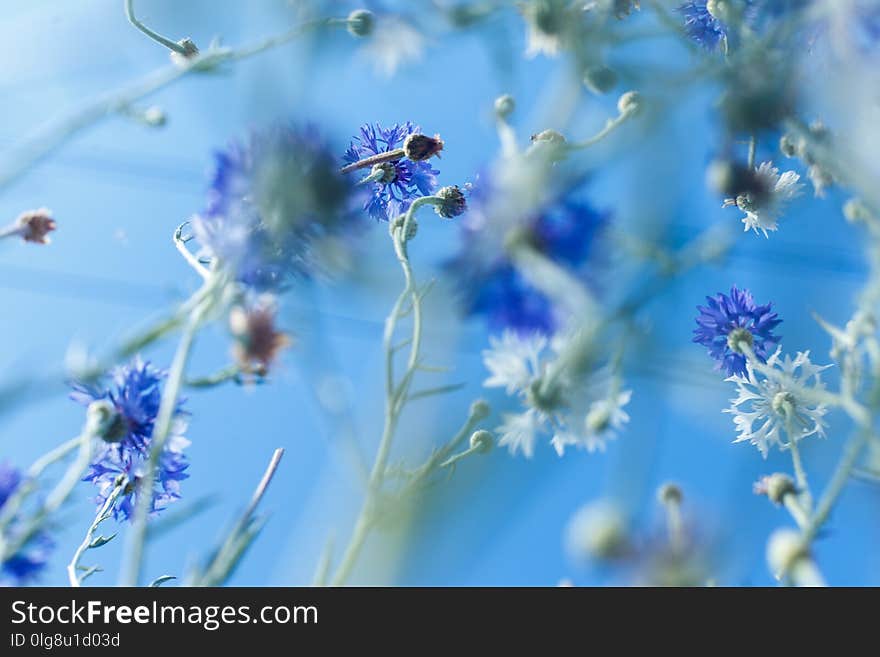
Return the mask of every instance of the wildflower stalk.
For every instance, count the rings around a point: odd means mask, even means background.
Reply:
[[[421,207],[442,202],[441,197],[427,196],[414,200],[401,220],[392,221],[389,227],[394,250],[403,272],[405,285],[385,322],[383,341],[385,356],[385,416],[382,434],[374,462],[371,469],[364,501],[356,522],[348,545],[344,551],[341,561],[330,583],[335,586],[343,585],[347,580],[360,554],[375,517],[378,500],[385,477],[388,458],[401,413],[406,402],[412,379],[418,367],[422,333],[422,297],[416,285],[408,255],[407,245],[415,219],[415,213]],[[399,382],[395,380],[394,367],[395,344],[394,339],[399,320],[404,316],[404,305],[408,299],[412,316],[412,329],[406,368]]]
[[[806,472],[802,460],[799,447],[797,443],[797,438],[794,433],[791,419],[789,413],[786,423],[786,430],[789,440],[789,448],[791,452],[793,466],[800,499],[802,500],[805,511],[809,513],[812,507],[812,496],[810,490]]]
[[[167,48],[183,56],[190,56],[192,52],[176,42],[158,33],[146,26],[135,17],[133,7],[133,0],[125,0],[124,6],[126,16],[129,22],[148,37]]]
[[[68,579],[71,587],[80,587],[84,578],[76,573],[80,569],[79,562],[86,550],[94,548],[94,535],[99,525],[111,517],[115,503],[127,484],[126,478],[121,474],[115,482],[112,490],[108,495],[106,500],[97,513],[94,520],[87,530],[84,539],[75,551],[67,568]]]
[[[137,586],[140,576],[147,530],[147,522],[152,502],[156,471],[167,441],[173,421],[179,395],[183,384],[186,366],[196,334],[204,318],[213,308],[218,291],[222,286],[222,276],[215,270],[206,281],[201,291],[194,296],[201,300],[193,308],[181,336],[162,395],[159,410],[150,440],[150,451],[143,477],[137,484],[141,492],[138,496],[132,520],[132,533],[127,564],[122,575],[122,584],[128,586]]]
[[[306,21],[278,34],[238,48],[213,46],[187,59],[181,65],[170,65],[152,72],[118,89],[101,95],[66,115],[43,125],[11,147],[0,159],[0,189],[7,187],[26,172],[80,132],[104,119],[126,111],[138,101],[155,93],[191,73],[214,69],[222,64],[235,62],[252,57],[290,42],[310,31],[326,27],[337,27],[345,25],[345,19],[329,18]]]
[[[269,463],[248,505],[235,524],[219,548],[214,554],[204,572],[193,578],[192,585],[197,586],[219,586],[224,584],[238,563],[246,550],[262,527],[263,521],[255,517],[257,507],[264,496],[276,472],[284,453],[284,449],[279,448],[274,451]]]
[[[588,148],[602,141],[635,114],[635,110],[622,110],[617,117],[607,119],[606,123],[600,131],[591,137],[578,142],[574,142],[567,145],[568,150],[574,151]]]

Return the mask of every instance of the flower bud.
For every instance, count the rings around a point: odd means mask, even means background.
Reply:
[[[491,409],[489,403],[484,399],[476,399],[471,405],[469,411],[469,417],[474,421],[478,421],[489,416]]]
[[[789,134],[785,134],[780,138],[779,147],[781,152],[787,157],[791,158],[796,156],[798,152],[798,143],[795,137]]]
[[[386,184],[390,184],[396,181],[397,177],[397,169],[393,162],[383,162],[374,165],[371,170],[371,177],[374,175],[381,174],[381,177],[376,178],[376,182]]]
[[[873,219],[873,214],[866,204],[859,199],[854,198],[847,201],[843,208],[843,214],[847,221],[851,223],[856,223],[867,222]]]
[[[101,399],[93,402],[88,406],[86,419],[85,430],[90,436],[99,437],[107,442],[119,442],[126,434],[125,421],[111,402],[105,399]]]
[[[767,546],[767,559],[771,572],[776,576],[789,571],[798,561],[808,557],[808,552],[803,543],[802,537],[798,531],[788,528],[777,529],[770,537]]]
[[[143,111],[143,117],[144,123],[152,127],[163,127],[167,122],[167,116],[161,107],[155,106],[151,106]]]
[[[364,9],[359,9],[351,12],[346,19],[346,26],[347,30],[352,36],[360,38],[369,36],[373,32],[375,25],[375,18],[372,12]]]
[[[596,94],[603,94],[608,92],[615,87],[618,81],[618,77],[615,71],[604,65],[601,65],[588,68],[584,75],[584,83],[590,91]]]
[[[555,146],[563,146],[566,142],[566,138],[559,132],[551,129],[547,129],[531,136],[531,142],[536,144],[540,143],[544,143]]]
[[[45,245],[51,243],[48,234],[56,229],[56,223],[51,215],[51,211],[46,208],[41,208],[24,212],[18,216],[15,222],[15,233],[21,236],[24,241]]]
[[[591,503],[578,510],[571,518],[566,533],[566,543],[569,552],[574,558],[604,560],[617,558],[625,553],[627,544],[627,535],[626,520],[617,505],[609,500],[603,499]]]
[[[446,186],[437,191],[435,195],[442,200],[435,206],[435,211],[441,218],[450,219],[456,217],[464,213],[467,208],[467,202],[464,194],[458,186]]]
[[[754,493],[760,495],[766,495],[770,501],[777,505],[782,504],[786,495],[791,494],[796,494],[797,490],[794,481],[787,475],[783,473],[774,473],[762,478],[754,484],[753,489]]]
[[[617,107],[620,114],[629,114],[637,112],[641,107],[641,95],[636,91],[628,91],[621,95],[618,100]]]
[[[660,503],[664,505],[671,504],[681,504],[683,497],[683,493],[679,485],[669,482],[660,486],[657,493],[657,498]]]
[[[232,351],[239,368],[244,372],[264,376],[281,351],[292,343],[287,335],[275,329],[276,306],[272,297],[264,296],[248,306],[234,306],[229,312],[229,329],[235,340]]]
[[[515,110],[515,100],[511,95],[507,94],[497,97],[493,106],[497,117],[501,119],[507,118]]]
[[[183,49],[182,53],[172,50],[170,54],[171,62],[181,68],[189,66],[191,60],[198,56],[200,51],[191,38],[187,37],[178,41],[177,44]]]
[[[444,144],[439,135],[435,135],[433,138],[426,135],[413,133],[407,136],[404,142],[403,147],[406,157],[413,161],[421,161],[430,159],[432,156],[437,155],[443,150]]]
[[[469,442],[470,448],[475,450],[482,454],[485,454],[492,450],[494,443],[493,435],[489,431],[483,430],[477,430],[471,436]]]
[[[731,16],[730,8],[728,4],[727,0],[707,0],[706,5],[706,9],[712,17],[723,22],[730,22]]]

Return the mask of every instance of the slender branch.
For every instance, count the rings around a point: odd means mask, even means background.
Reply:
[[[71,587],[80,587],[83,579],[77,575],[80,560],[85,551],[91,548],[94,538],[94,534],[100,524],[109,518],[116,501],[126,485],[126,478],[121,474],[116,480],[113,488],[96,515],[94,520],[88,529],[83,541],[76,550],[67,568],[68,579]]]
[[[216,46],[191,57],[181,63],[156,70],[120,88],[101,95],[69,113],[43,125],[11,147],[0,159],[0,189],[7,187],[21,177],[27,170],[41,161],[81,131],[103,119],[125,110],[138,101],[170,85],[188,74],[212,69],[224,63],[242,60],[259,54],[292,41],[308,31],[327,26],[338,26],[346,24],[336,19],[319,19],[305,22],[288,30],[237,49]]]
[[[397,220],[389,227],[395,253],[403,271],[405,285],[386,320],[383,341],[385,356],[385,386],[386,394],[384,427],[370,475],[364,502],[354,527],[350,541],[344,552],[340,563],[331,581],[331,585],[338,586],[346,582],[358,558],[371,526],[379,493],[383,483],[391,447],[402,409],[405,405],[412,378],[417,370],[421,343],[422,324],[421,297],[415,282],[407,251],[407,244],[416,212],[421,207],[439,202],[438,197],[429,196],[416,199],[409,207],[402,221]],[[404,303],[409,297],[413,316],[410,348],[406,370],[399,383],[395,382],[394,370],[395,334]]]
[[[176,42],[158,33],[146,26],[134,16],[133,5],[133,0],[125,0],[124,5],[126,16],[130,23],[148,37],[169,49],[183,56],[189,56],[193,54],[191,50],[188,49]]]
[[[193,584],[197,586],[218,586],[225,582],[256,534],[261,524],[255,522],[256,509],[264,496],[273,478],[283,456],[284,448],[275,449],[268,465],[254,493],[250,502],[228,534],[226,538],[210,560],[203,574],[195,578]]]

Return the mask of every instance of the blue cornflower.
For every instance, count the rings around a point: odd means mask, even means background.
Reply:
[[[444,266],[460,291],[464,314],[485,316],[493,332],[511,328],[522,336],[537,333],[548,335],[556,331],[564,319],[559,310],[544,293],[536,288],[518,271],[505,251],[487,246],[486,237],[491,219],[486,213],[491,200],[490,185],[479,182],[470,188],[469,208],[460,222],[461,246],[459,253]],[[593,254],[597,237],[608,222],[608,216],[573,195],[575,184],[550,200],[520,223],[523,237],[535,249],[557,263],[570,269],[586,280],[585,266]]]
[[[117,368],[112,372],[110,384],[105,387],[74,385],[70,398],[86,406],[97,400],[107,400],[113,407],[118,415],[102,441],[97,455],[83,480],[92,482],[99,487],[96,503],[101,506],[110,494],[119,475],[125,475],[127,483],[114,508],[114,516],[118,519],[127,519],[131,517],[140,494],[139,480],[145,474],[150,452],[151,438],[161,402],[161,384],[167,374],[137,357],[131,363]],[[156,476],[152,493],[151,512],[158,512],[180,497],[179,482],[189,476],[186,472],[188,465],[183,451],[190,443],[183,435],[187,427],[186,414],[178,405]]]
[[[233,143],[216,155],[207,209],[192,221],[193,231],[202,247],[201,257],[216,259],[241,283],[259,291],[274,290],[282,287],[290,276],[308,277],[327,267],[332,254],[338,254],[356,232],[353,215],[347,207],[352,185],[339,173],[335,156],[313,126],[302,128],[282,124],[264,131],[252,133],[246,143]]]
[[[707,306],[697,306],[699,313],[696,319],[698,327],[694,331],[693,342],[701,344],[708,348],[710,356],[718,363],[716,369],[724,369],[729,376],[746,374],[746,356],[736,349],[736,345],[743,340],[750,344],[754,353],[764,363],[772,350],[780,342],[780,338],[772,332],[782,321],[775,312],[771,312],[772,304],[756,305],[752,295],[748,290],[740,290],[734,285],[730,291],[730,296],[720,293],[712,297],[707,297]]]
[[[716,50],[727,37],[727,30],[725,25],[708,10],[706,0],[692,0],[681,5],[676,9],[684,18],[685,31],[690,38],[707,50],[712,51]]]
[[[25,585],[37,577],[47,564],[49,553],[53,545],[47,534],[40,532],[26,542],[25,546],[3,560],[0,564],[0,586],[8,585],[17,586]],[[0,463],[0,511],[22,483],[22,476],[18,469],[4,463]],[[9,539],[15,540],[16,527],[19,521],[17,517],[13,517],[8,523],[4,531]]]
[[[387,221],[405,212],[414,199],[432,194],[437,186],[436,176],[440,173],[426,161],[413,161],[405,156],[395,161],[376,166],[382,167],[385,174],[380,180],[371,183],[362,207],[373,219]],[[345,163],[350,164],[369,157],[401,148],[408,134],[420,134],[421,130],[410,121],[402,125],[396,124],[389,128],[382,128],[380,124],[362,126],[359,135],[355,137],[343,156]]]

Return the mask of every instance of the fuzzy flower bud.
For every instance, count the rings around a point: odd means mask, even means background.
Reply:
[[[780,150],[786,157],[791,158],[797,155],[799,148],[798,143],[795,137],[789,134],[784,134],[780,139],[779,146]]]
[[[491,433],[485,430],[477,430],[471,436],[469,442],[470,448],[475,450],[482,454],[485,454],[492,450],[494,443],[494,439]]]
[[[375,182],[386,184],[393,184],[397,179],[397,169],[393,162],[383,162],[373,166],[371,170],[371,177],[376,174]]]
[[[618,100],[617,107],[620,114],[631,114],[637,112],[641,107],[641,95],[636,91],[628,91],[621,95]]]
[[[414,133],[407,136],[403,143],[403,147],[406,157],[414,162],[427,160],[443,151],[444,143],[438,134],[432,137],[422,134]]]
[[[469,416],[473,421],[478,421],[489,416],[491,409],[489,403],[484,399],[477,399],[470,405]]]
[[[873,219],[873,214],[864,202],[859,199],[850,199],[845,204],[843,208],[843,214],[847,221],[851,223],[856,223],[867,222]]]
[[[588,559],[605,560],[617,558],[626,552],[627,536],[626,520],[617,505],[608,500],[599,500],[583,507],[575,513],[568,525],[566,541],[569,553],[577,559]]]
[[[664,505],[673,504],[677,505],[681,504],[683,497],[683,493],[679,485],[669,482],[660,486],[657,493],[657,498],[660,503]]]
[[[40,244],[49,244],[50,240],[48,234],[56,229],[56,223],[51,215],[51,211],[46,208],[41,208],[24,212],[18,216],[13,225],[11,233],[20,235],[24,241]]]
[[[494,105],[494,109],[497,116],[502,119],[507,118],[515,109],[515,100],[511,95],[506,94],[496,98]]]
[[[101,399],[93,402],[87,407],[85,430],[90,436],[102,438],[105,442],[119,442],[125,435],[124,420],[110,401]]]
[[[793,480],[787,475],[783,473],[776,473],[763,477],[753,485],[753,489],[754,493],[760,495],[766,495],[770,501],[777,505],[782,504],[786,495],[791,494],[796,494],[796,488]]]
[[[233,354],[241,370],[245,372],[264,376],[282,349],[290,345],[290,338],[285,334],[275,329],[275,305],[271,297],[265,296],[249,307],[236,306],[231,309],[229,316],[230,331],[235,339]]]
[[[566,139],[562,134],[555,130],[547,129],[531,136],[531,142],[535,144],[543,143],[554,146],[561,146],[566,143]]]
[[[811,559],[808,548],[804,544],[802,537],[798,531],[788,528],[783,528],[775,531],[769,538],[767,548],[767,561],[772,574],[777,577],[787,574],[796,585],[805,586],[820,586],[824,584],[821,577]]]
[[[441,200],[435,207],[435,212],[441,217],[445,219],[450,219],[459,216],[464,213],[467,208],[467,204],[465,196],[461,189],[457,186],[448,186],[440,189],[436,194]]]
[[[182,53],[172,50],[170,53],[171,62],[182,68],[189,66],[191,60],[198,56],[200,51],[191,38],[187,37],[176,42],[183,49]]]
[[[163,127],[167,122],[167,116],[162,108],[157,106],[149,106],[143,113],[143,117],[144,123],[152,127]]]
[[[360,38],[369,36],[373,32],[375,25],[375,19],[373,13],[367,10],[361,9],[351,11],[346,20],[346,27],[348,31],[352,36]]]

